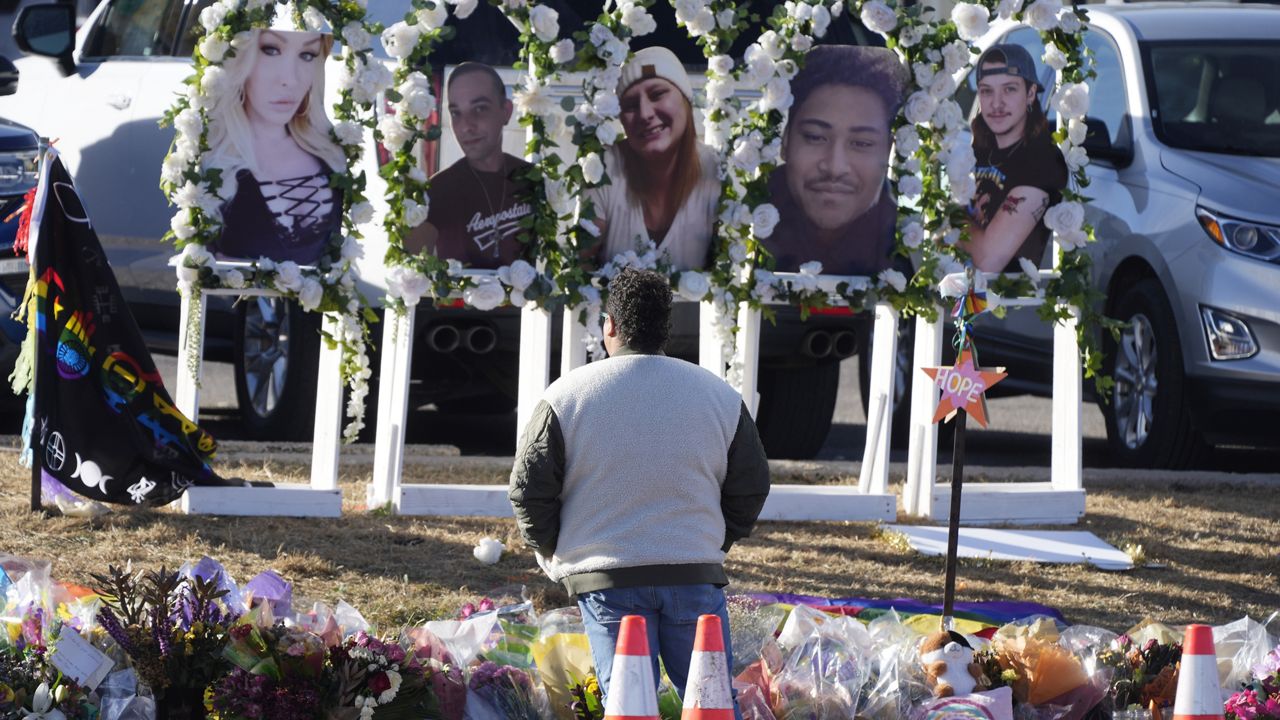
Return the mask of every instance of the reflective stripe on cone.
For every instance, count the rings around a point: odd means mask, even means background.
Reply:
[[[627,615],[622,621],[612,667],[604,720],[658,720],[656,688],[648,646],[646,625],[643,616]]]
[[[1212,629],[1205,625],[1189,625],[1186,629],[1177,685],[1173,720],[1223,720],[1223,706],[1218,678],[1217,660],[1213,642]]]
[[[684,698],[681,720],[734,720],[732,694],[720,618],[715,615],[702,615],[699,619]]]

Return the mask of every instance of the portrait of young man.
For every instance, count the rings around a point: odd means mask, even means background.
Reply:
[[[468,61],[457,66],[449,77],[446,88],[446,100],[453,133],[465,157],[430,178],[428,221],[411,231],[405,248],[412,253],[426,251],[447,259],[455,259],[473,268],[493,269],[509,264],[523,255],[520,220],[532,212],[529,182],[520,176],[531,164],[502,150],[503,130],[513,116],[513,107],[500,76],[490,65]]]
[[[976,72],[979,113],[971,123],[976,161],[975,175],[977,191],[969,207],[969,241],[961,246],[971,254],[975,268],[987,272],[1011,272],[1020,270],[1019,257],[1040,265],[1050,234],[1042,219],[1047,209],[1059,202],[1068,179],[1065,161],[1052,139],[1051,130],[1039,97],[1042,90],[1034,61],[1027,49],[1010,43],[991,47],[980,57]]]
[[[770,201],[779,210],[779,222],[771,236],[763,240],[779,271],[794,271],[806,261],[822,261],[824,274],[871,275],[890,266],[896,218],[896,201],[888,189],[887,174],[892,144],[892,125],[901,105],[909,73],[891,50],[876,47],[831,45],[816,47],[807,54],[804,66],[792,81],[793,102],[783,135],[782,164],[769,178]]]

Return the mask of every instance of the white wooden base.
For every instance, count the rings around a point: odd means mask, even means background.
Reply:
[[[964,525],[991,525],[1074,524],[1085,514],[1085,489],[1056,490],[1051,482],[971,483],[966,482],[962,490],[960,522]],[[933,485],[925,517],[944,521],[950,513],[951,490],[949,485]]]
[[[892,522],[896,520],[896,496],[891,494],[863,494],[852,486],[773,485],[759,519],[764,520],[803,521],[873,521]]]
[[[199,514],[249,516],[315,517],[340,517],[342,509],[342,495],[339,489],[319,490],[305,484],[281,484],[274,487],[216,487],[194,486],[187,489],[180,501],[180,510],[185,513]]]
[[[425,484],[405,484],[399,486],[399,496],[395,498],[397,514],[424,516],[464,516],[513,517],[507,485]]]

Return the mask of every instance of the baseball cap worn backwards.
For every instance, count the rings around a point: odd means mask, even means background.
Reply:
[[[979,81],[989,76],[1002,75],[1008,75],[1022,78],[1030,84],[1039,84],[1034,61],[1028,51],[1021,46],[1014,44],[999,44],[991,47],[983,53],[978,63],[977,77]],[[999,56],[1004,56],[1002,61]]]
[[[624,65],[617,89],[618,94],[622,95],[631,85],[639,81],[655,77],[669,81],[679,89],[688,101],[693,102],[693,89],[685,68],[673,52],[664,47],[654,46],[636,51],[630,60]]]

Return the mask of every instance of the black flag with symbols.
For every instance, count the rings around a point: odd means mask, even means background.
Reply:
[[[37,334],[35,348],[35,397],[32,427],[33,472],[47,485],[50,478],[85,497],[109,503],[159,505],[171,502],[192,485],[242,485],[221,479],[209,465],[217,445],[213,437],[178,411],[166,389],[121,292],[86,211],[62,162],[55,156],[46,161],[31,219],[33,264],[30,313]]]

